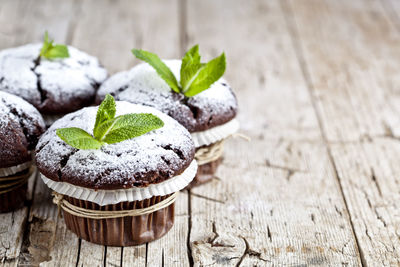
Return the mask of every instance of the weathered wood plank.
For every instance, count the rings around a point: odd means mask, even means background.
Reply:
[[[100,267],[105,265],[106,258],[105,260],[106,255],[105,246],[98,245],[90,243],[84,240],[82,240],[80,249],[79,260],[77,264],[77,266],[85,267],[87,266]]]
[[[76,2],[72,1],[65,1],[55,4],[54,1],[48,0],[42,0],[39,2],[31,0],[6,0],[1,2],[0,17],[0,23],[2,26],[0,32],[0,49],[21,45],[34,42],[41,42],[43,39],[43,35],[46,30],[49,32],[50,36],[58,42],[63,42],[65,39],[67,30],[74,17],[73,15]]]
[[[192,190],[190,199],[191,223],[190,245],[195,266],[216,265],[310,265],[314,264],[334,266],[344,264],[359,265],[360,261],[350,222],[331,161],[325,148],[318,122],[292,43],[279,2],[275,1],[262,2],[220,1],[188,1],[187,23],[189,43],[200,43],[201,52],[214,56],[225,48],[228,58],[228,70],[226,76],[237,93],[241,109],[239,115],[243,131],[253,139],[250,143],[235,139],[228,141],[224,163],[212,183]]]
[[[320,114],[328,142],[343,141],[355,141],[371,137],[389,135],[398,130],[399,119],[395,114],[399,114],[399,102],[398,90],[396,86],[397,60],[400,55],[399,36],[393,26],[389,22],[381,4],[376,1],[369,1],[367,5],[362,1],[293,1],[292,9],[296,19],[292,24],[298,24],[298,36],[297,45],[301,45],[304,51],[304,58],[308,66],[309,79],[314,89],[313,94],[316,100],[316,106]],[[292,14],[287,14],[289,19]]]
[[[142,246],[124,247],[123,251],[122,262],[123,262],[122,266],[146,266],[146,254],[147,248],[146,250],[146,245],[140,245]]]
[[[109,247],[109,245],[106,249],[106,266],[121,266],[123,248],[119,247]]]
[[[187,249],[188,227],[188,195],[181,192],[175,204],[175,220],[173,228],[163,237],[160,239],[149,243],[147,247],[147,266],[189,266],[189,262]]]
[[[398,176],[399,170],[396,161],[400,152],[398,139],[400,98],[398,92],[399,84],[397,72],[399,68],[400,50],[398,45],[400,40],[400,33],[389,20],[392,19],[379,1],[289,1],[284,6],[297,47],[298,55],[320,119],[343,191],[359,246],[363,263],[369,266],[391,266],[398,265],[400,260],[398,227],[400,218],[396,204],[400,197]]]
[[[351,212],[351,216],[362,253],[364,262],[369,266],[396,266],[400,264],[400,252],[398,249],[400,246],[400,214],[398,205],[400,198],[399,189],[399,179],[398,174],[400,170],[397,163],[392,160],[400,157],[400,143],[385,139],[377,139],[370,142],[355,144],[349,144],[345,146],[339,145],[331,145],[332,154],[335,160],[345,195],[348,200],[348,205]]]
[[[50,253],[53,249],[54,243],[57,238],[55,238],[57,226],[57,214],[58,216],[57,207],[52,202],[51,192],[39,177],[36,182],[32,205],[30,209],[29,221],[27,235],[27,239],[22,249],[21,264],[30,265],[28,264],[37,265],[44,261],[51,261]]]
[[[40,263],[40,266],[45,267],[51,267],[58,266],[56,267],[69,266],[76,266],[77,261],[79,253],[79,240],[74,234],[67,230],[63,219],[58,219],[54,240],[54,245],[50,250],[48,256],[49,261],[44,261]]]
[[[11,47],[22,43],[22,36],[26,34],[25,30],[26,24],[27,14],[32,6],[33,2],[34,1],[3,0],[0,6],[0,23],[1,27],[0,34],[0,49]],[[20,19],[14,19],[18,17]]]
[[[9,213],[0,214],[0,257],[1,261],[8,259],[15,259],[19,255],[25,226],[28,209],[25,207],[16,211]]]
[[[0,266],[5,267],[17,267],[18,265],[18,259],[17,259],[10,261],[2,262],[2,265]]]
[[[175,58],[178,54],[178,47],[179,43],[177,15],[177,0],[167,2],[158,0],[152,1],[136,1],[123,0],[121,1],[84,1],[80,12],[80,17],[75,26],[75,30],[70,42],[74,45],[100,58],[105,67],[112,73],[130,68],[138,62],[130,52],[132,48],[145,48],[151,51],[157,51],[162,55]]]

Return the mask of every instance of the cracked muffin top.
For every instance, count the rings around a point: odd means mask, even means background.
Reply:
[[[0,91],[4,91],[21,97],[33,105],[43,114],[63,114],[77,110],[92,103],[98,86],[107,78],[107,71],[101,66],[96,58],[69,46],[68,49],[70,57],[66,58],[49,60],[45,58],[39,58],[39,53],[43,44],[30,44],[14,48],[7,49],[0,52]]]
[[[45,125],[43,119],[40,114],[31,104],[16,96],[0,91],[0,168],[5,168],[18,165],[27,162],[31,160],[31,152],[35,147],[38,141],[39,137],[45,130]]]
[[[236,98],[232,90],[225,80],[221,78],[208,89],[188,99],[184,95],[173,92],[168,85],[156,72],[149,64],[145,63],[136,66],[130,70],[117,73],[105,81],[98,90],[96,97],[96,103],[100,103],[104,98],[106,94],[111,94],[117,100],[121,100],[153,107],[158,109],[172,117],[188,129],[189,132],[199,132],[225,123],[231,120],[236,116],[237,108],[237,103]],[[179,81],[181,60],[164,60],[164,63],[169,67]]]
[[[43,134],[36,148],[36,161],[39,171],[45,176],[53,181],[62,182],[93,189],[122,189],[134,187],[143,187],[164,181],[180,174],[193,162],[195,148],[189,132],[181,125],[172,118],[153,108],[121,101],[116,102],[117,112],[116,116],[131,113],[151,113],[161,119],[164,123],[163,127],[140,136],[117,143],[111,144],[104,144],[100,149],[80,150],[72,147],[60,139],[56,134],[56,128],[77,127],[92,133],[98,107],[88,107],[67,115],[57,121]]]

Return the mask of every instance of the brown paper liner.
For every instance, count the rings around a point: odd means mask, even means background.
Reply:
[[[18,187],[11,191],[4,193],[0,194],[0,213],[4,213],[9,212],[16,210],[20,208],[25,204],[28,184],[26,181],[26,183]],[[29,172],[29,168],[26,170],[22,171],[10,176],[14,176],[26,174]]]
[[[163,236],[172,228],[174,221],[174,203],[169,206],[146,215],[107,219],[92,219],[75,216],[63,211],[64,218],[67,228],[83,239],[93,243],[110,246],[131,246],[146,243],[157,239]],[[82,208],[96,210],[121,210],[145,208],[160,202],[171,195],[164,196],[155,196],[151,198],[140,201],[126,202],[122,202],[117,204],[111,205],[100,206],[92,202],[81,200],[66,196],[63,196],[65,200],[74,205]]]
[[[215,175],[218,166],[222,163],[223,159],[222,157],[214,161],[198,166],[197,174],[196,175],[192,182],[186,187],[186,189],[190,189],[208,182],[212,180]]]

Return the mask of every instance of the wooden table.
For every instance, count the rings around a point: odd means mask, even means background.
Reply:
[[[399,266],[400,259],[400,2],[395,0],[286,0],[254,1],[234,0],[116,1],[94,0],[58,1],[0,0],[0,49],[41,40],[46,29],[57,42],[70,44],[97,56],[111,73],[129,68],[138,63],[129,51],[134,47],[154,51],[165,58],[178,58],[191,45],[199,42],[201,52],[207,60],[225,50],[228,58],[227,78],[236,91],[240,105],[241,132],[251,137],[251,142],[233,138],[227,143],[225,161],[212,183],[180,194],[176,205],[176,222],[172,230],[162,239],[142,246],[121,248],[94,245],[79,239],[66,229],[63,220],[57,218],[57,208],[52,204],[49,192],[39,179],[31,182],[31,200],[25,208],[13,213],[0,215],[0,254],[5,266],[28,265],[57,266],[187,266],[191,265],[258,266]]]

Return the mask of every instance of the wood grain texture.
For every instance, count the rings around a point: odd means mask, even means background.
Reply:
[[[14,259],[19,256],[26,219],[28,209],[25,207],[21,209],[10,213],[0,214],[0,257],[2,261],[5,260]]]
[[[239,115],[243,131],[253,139],[250,143],[235,139],[228,141],[224,163],[216,175],[220,178],[202,187],[196,188],[191,192],[191,217],[192,225],[190,237],[194,266],[219,265],[328,265],[335,266],[343,264],[354,265],[360,264],[355,240],[333,167],[325,147],[318,122],[302,72],[300,68],[279,1],[257,2],[248,2],[244,6],[242,1],[217,2],[213,1],[190,1],[187,25],[190,43],[200,43],[202,52],[208,56],[217,54],[219,49],[224,48],[228,56],[228,70],[226,76],[237,93],[241,108]],[[207,20],[202,19],[204,13],[208,14]],[[234,33],[225,29],[234,29]]]
[[[98,57],[110,73],[124,70],[133,67],[134,63],[140,62],[130,52],[132,48],[144,48],[151,51],[157,51],[166,57],[177,57],[179,44],[178,19],[177,13],[178,9],[177,0],[166,2],[161,0],[149,1],[131,0],[113,1],[101,1],[92,0],[88,1],[83,1],[79,11],[79,18],[73,26],[74,30],[71,36],[71,44]]]
[[[377,1],[352,1],[350,5],[344,1],[288,1],[285,10],[289,12],[290,24],[306,79],[310,88],[326,141],[329,145],[329,152],[334,162],[357,239],[363,264],[369,266],[394,266],[399,264],[399,235],[398,228],[400,217],[395,204],[400,197],[398,179],[398,168],[395,162],[400,152],[398,140],[399,114],[400,100],[398,75],[400,52],[399,46],[400,36],[384,3]]]
[[[42,261],[39,266],[46,267],[53,267],[72,266],[76,265],[79,253],[80,246],[80,240],[76,236],[66,229],[63,219],[58,219],[57,223],[55,235],[53,243],[54,244],[48,255],[48,260]]]
[[[105,256],[106,258],[106,247],[104,246],[90,243],[84,240],[81,241],[81,242],[79,258],[78,261],[77,266],[90,266],[97,267],[104,266],[106,261]]]

